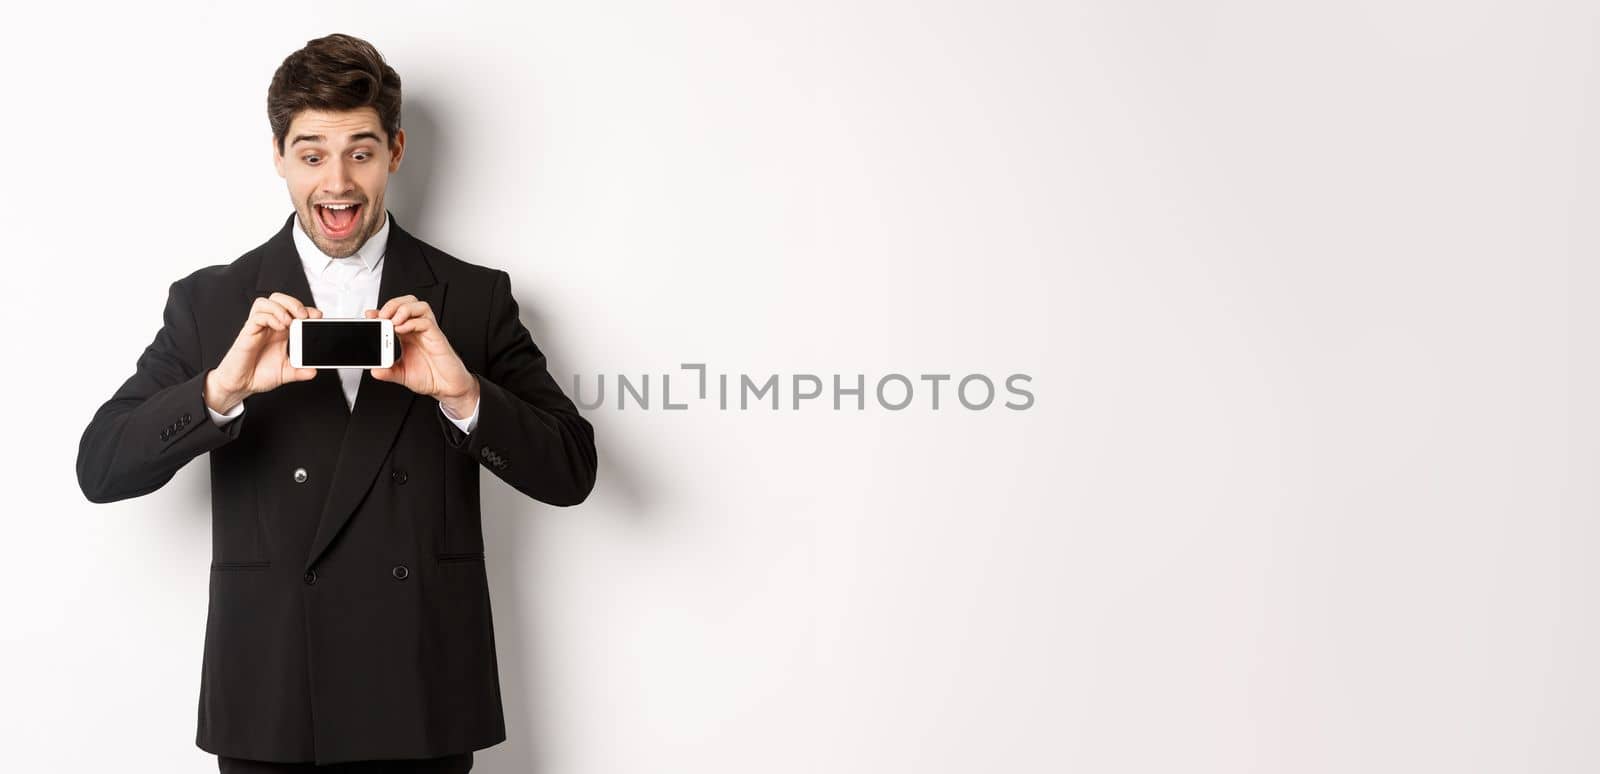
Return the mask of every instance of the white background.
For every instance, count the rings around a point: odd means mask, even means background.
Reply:
[[[510,740],[478,754],[476,771],[587,774],[858,772],[1590,772],[1600,768],[1600,573],[1597,556],[1597,211],[1600,177],[1594,10],[1580,2],[842,3],[333,4],[31,5],[0,23],[4,245],[5,560],[0,563],[0,745],[9,771],[215,772],[215,758],[193,746],[210,548],[207,466],[198,459],[155,494],[104,506],[85,501],[72,473],[79,434],[158,330],[167,284],[201,266],[229,262],[274,234],[291,206],[272,164],[264,95],[275,67],[308,39],[339,30],[372,40],[404,78],[407,159],[390,192],[401,225],[454,256],[509,270],[526,320],[569,394],[573,374],[660,374],[692,361],[732,374],[1030,373],[1031,410],[930,408],[833,412],[826,398],[797,410],[594,410],[601,480],[588,503],[564,510],[529,501],[485,472],[485,525]]]

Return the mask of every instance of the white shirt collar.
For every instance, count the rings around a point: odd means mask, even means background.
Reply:
[[[335,259],[322,252],[305,232],[298,216],[294,219],[296,226],[293,230],[293,239],[299,256],[309,276],[319,276],[336,261],[349,262],[353,259],[359,258],[369,271],[376,272],[379,264],[385,255],[389,231],[390,218],[387,209],[384,214],[383,225],[360,247],[355,255],[342,259]]]

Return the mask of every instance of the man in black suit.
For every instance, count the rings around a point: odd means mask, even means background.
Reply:
[[[519,315],[506,272],[461,261],[408,234],[384,207],[387,182],[404,155],[399,78],[368,42],[333,34],[310,42],[283,62],[268,92],[275,161],[296,209],[272,238],[228,264],[202,268],[170,285],[162,326],[129,377],[93,417],[81,438],[76,475],[87,499],[106,504],[159,489],[193,457],[210,452],[213,547],[196,744],[217,755],[220,771],[469,771],[473,752],[506,739],[480,520],[480,466],[531,498],[562,507],[582,502],[594,486],[597,464],[592,428],[557,385]],[[286,343],[291,319],[324,317],[390,318],[402,345],[402,358],[388,369],[299,370],[289,365]]]

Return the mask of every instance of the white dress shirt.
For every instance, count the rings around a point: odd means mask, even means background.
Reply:
[[[362,318],[365,310],[379,308],[378,296],[389,231],[389,218],[385,211],[383,226],[361,246],[356,254],[345,258],[332,258],[321,251],[303,229],[296,216],[293,239],[313,296],[311,305],[322,311],[325,318]],[[362,375],[363,368],[338,368],[338,373],[347,406],[353,411]],[[450,422],[466,433],[471,433],[477,424],[478,406],[467,418],[456,417],[439,401],[440,410]],[[242,415],[245,406],[243,400],[224,415],[206,406],[214,423],[220,426]]]

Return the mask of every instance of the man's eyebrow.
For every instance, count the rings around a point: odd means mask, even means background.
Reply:
[[[369,131],[361,131],[353,134],[349,136],[348,141],[352,143],[363,139],[381,142],[382,138],[373,132]],[[326,142],[326,137],[320,134],[316,135],[302,134],[294,137],[290,143],[291,147],[296,144],[303,141],[312,142]]]

